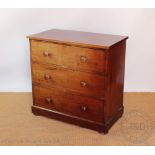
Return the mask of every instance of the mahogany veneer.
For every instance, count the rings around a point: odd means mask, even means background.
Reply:
[[[32,80],[32,87],[33,99],[32,112],[36,115],[41,115],[77,125],[106,133],[118,118],[122,116],[123,112],[123,95],[124,79],[125,57],[126,40],[128,37],[113,35],[101,34],[85,32],[53,29],[32,35],[28,37],[30,41],[31,60]]]

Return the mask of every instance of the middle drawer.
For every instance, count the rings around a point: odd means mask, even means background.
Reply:
[[[77,71],[69,70],[66,69],[66,70],[63,69],[50,66],[50,67],[38,64],[39,63],[32,63],[32,78],[33,84],[38,84],[42,86],[50,88],[51,87],[58,87],[66,90],[67,91],[71,91],[76,93],[83,94],[88,96],[95,97],[101,99],[103,99],[104,95],[104,76]]]

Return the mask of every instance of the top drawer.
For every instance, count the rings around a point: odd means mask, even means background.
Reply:
[[[31,40],[31,57],[32,61],[35,61],[46,64],[57,65],[65,68],[69,68],[74,70],[78,70],[91,72],[98,73],[104,73],[105,71],[105,52],[102,50],[97,49],[93,49],[78,47],[66,45],[40,41]]]

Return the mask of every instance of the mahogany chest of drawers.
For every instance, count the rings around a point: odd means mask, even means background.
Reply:
[[[31,64],[32,76],[32,87],[33,99],[32,112],[36,115],[40,115],[52,118],[102,132],[107,133],[109,129],[123,113],[123,96],[124,78],[125,56],[126,40],[128,37],[114,35],[110,35],[75,31],[53,29],[32,35],[28,37],[30,41]]]

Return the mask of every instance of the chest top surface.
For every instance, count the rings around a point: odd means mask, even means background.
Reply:
[[[95,33],[85,32],[78,31],[66,30],[52,29],[50,30],[49,30],[39,33],[28,36],[29,39],[32,39],[46,41],[50,41],[58,43],[62,43],[74,45],[89,47],[94,48],[108,49],[112,46],[119,42],[127,39],[129,37],[125,36],[114,35],[106,34]]]

